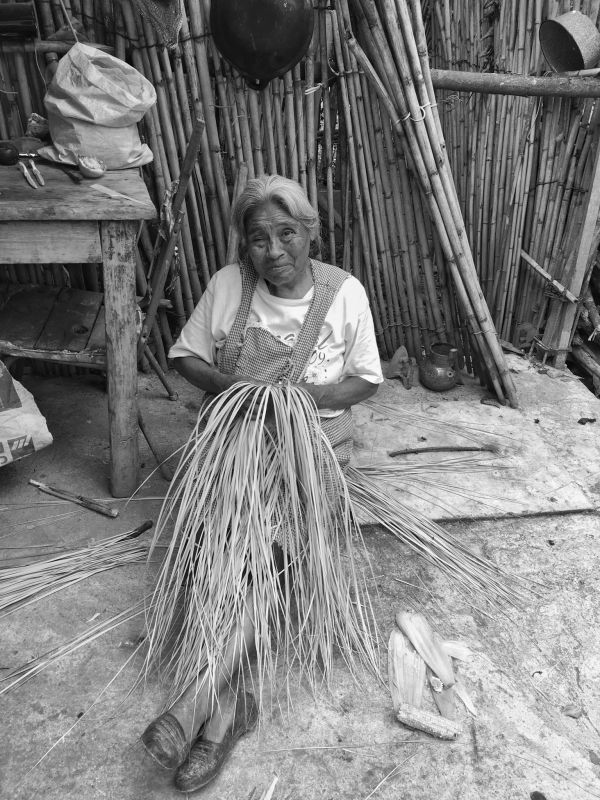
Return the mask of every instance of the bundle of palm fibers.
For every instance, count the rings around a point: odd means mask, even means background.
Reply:
[[[345,474],[353,505],[444,573],[467,593],[490,602],[500,608],[507,605],[517,606],[527,598],[526,584],[516,576],[510,575],[488,560],[477,555],[435,522],[417,513],[390,494],[389,488],[381,483],[382,471],[376,469],[371,476],[368,468],[348,467]]]
[[[472,453],[420,463],[410,462],[360,465],[356,468],[360,474],[368,477],[379,483],[381,479],[389,482],[390,487],[400,492],[410,506],[410,498],[414,498],[418,502],[428,504],[432,515],[439,515],[442,511],[447,519],[460,519],[464,517],[465,501],[476,505],[479,516],[506,511],[506,505],[512,502],[500,494],[492,495],[482,492],[464,477],[464,473],[479,473],[485,471],[496,471],[501,468],[498,463],[491,460],[478,457]],[[444,500],[444,496],[449,496],[450,500]],[[515,509],[521,507],[515,503]]]
[[[60,660],[73,654],[102,636],[113,631],[125,623],[135,619],[145,613],[145,600],[140,600],[126,609],[117,613],[105,620],[101,621],[59,646],[21,665],[16,667],[0,677],[0,696],[5,694],[29,680]],[[135,649],[136,653],[144,640],[140,640]]]
[[[292,676],[314,688],[328,683],[336,648],[356,677],[366,672],[379,673],[376,627],[366,585],[366,575],[355,555],[362,542],[344,476],[322,427],[312,398],[300,388],[287,384],[273,386],[238,383],[203,406],[158,518],[153,546],[164,532],[173,533],[158,578],[147,620],[148,650],[144,672],[157,670],[168,686],[167,704],[174,702],[202,671],[213,688],[223,666],[223,655],[248,607],[253,610],[257,692],[261,703],[266,682],[276,692],[289,686]],[[272,542],[282,544],[284,569],[280,577]]]
[[[128,564],[145,562],[148,554],[148,543],[138,541],[137,537],[152,526],[152,522],[148,521],[133,530],[113,536],[76,550],[71,550],[43,559],[16,566],[0,567],[0,612],[7,614],[77,583],[96,574]]]

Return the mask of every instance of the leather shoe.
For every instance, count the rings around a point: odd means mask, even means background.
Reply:
[[[217,743],[200,737],[193,744],[186,760],[179,768],[175,775],[175,787],[182,792],[192,792],[201,789],[215,778],[230,754],[236,741],[255,727],[258,719],[258,709],[254,696],[247,692],[238,697],[234,719],[222,742]]]
[[[141,740],[148,754],[162,767],[166,769],[174,769],[183,763],[188,754],[189,748],[182,726],[174,715],[165,713],[154,720],[146,729],[142,735]]]

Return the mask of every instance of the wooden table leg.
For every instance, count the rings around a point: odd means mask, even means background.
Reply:
[[[139,454],[137,411],[137,342],[135,322],[135,253],[138,223],[125,221],[101,222],[106,330],[109,431],[111,461],[110,466],[110,487],[113,497],[123,497],[131,495],[138,486]]]

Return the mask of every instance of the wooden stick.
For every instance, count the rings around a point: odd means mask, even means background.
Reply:
[[[141,410],[138,407],[138,426],[146,441],[157,463],[160,472],[163,478],[169,482],[172,480],[174,474],[171,468],[169,468],[159,454],[152,436],[150,434],[148,428],[145,423]]]
[[[437,69],[431,69],[431,75],[434,88],[473,93],[502,94],[515,96],[562,97],[586,97],[595,98],[600,97],[600,84],[595,77],[577,77],[558,75],[550,77],[482,72],[473,72]]]
[[[70,42],[58,40],[35,40],[16,43],[8,41],[2,44],[2,51],[7,54],[26,53],[38,53],[45,54],[50,53],[65,54],[72,48],[75,43],[74,41]],[[99,42],[85,42],[86,45],[110,54],[114,53],[115,48]]]
[[[87,509],[112,518],[117,517],[119,513],[118,509],[112,508],[99,501],[75,494],[67,490],[59,489],[37,481],[30,478],[29,483],[45,493],[77,504]]]
[[[579,299],[569,291],[569,290],[556,280],[548,273],[530,256],[522,249],[520,253],[522,259],[538,274],[543,277],[545,281],[553,286],[559,294],[565,297],[570,303],[578,303]]]

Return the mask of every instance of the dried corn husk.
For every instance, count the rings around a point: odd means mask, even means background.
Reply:
[[[457,681],[453,688],[455,691],[456,696],[460,699],[467,709],[473,716],[477,716],[477,711],[475,706],[471,698],[464,685]]]
[[[455,692],[455,685],[446,687],[438,677],[434,675],[431,669],[427,668],[427,678],[432,692],[432,696],[439,711],[442,716],[449,719],[454,719],[456,715]]]
[[[418,613],[406,611],[399,611],[396,615],[396,621],[399,627],[407,637],[432,671],[442,682],[447,687],[455,684],[455,677],[452,662],[446,651],[443,641],[431,628],[424,616]]]
[[[443,645],[444,649],[451,658],[466,662],[472,660],[472,653],[468,646],[462,642],[454,640],[444,640]]]
[[[425,676],[425,663],[401,631],[394,629],[390,635],[388,647],[388,683],[392,701],[392,707],[396,711],[401,703],[406,703],[417,708],[421,706]]]

